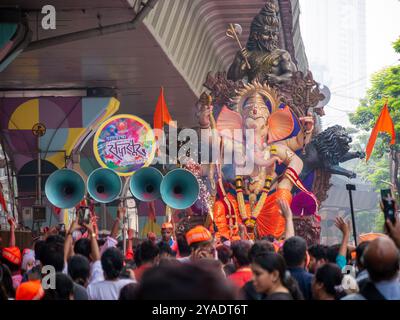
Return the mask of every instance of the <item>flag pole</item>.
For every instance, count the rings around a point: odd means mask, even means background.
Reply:
[[[162,123],[163,136],[165,137],[164,126],[164,108],[162,107],[161,109]],[[164,89],[162,85],[161,87],[161,91],[162,105],[164,105],[165,104]],[[162,164],[163,173],[164,175],[166,170],[165,166],[165,163]]]

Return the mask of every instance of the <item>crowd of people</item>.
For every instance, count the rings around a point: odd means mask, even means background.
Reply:
[[[10,219],[10,240],[7,247],[0,242],[0,300],[143,300],[152,299],[201,300],[205,299],[230,300],[400,300],[399,268],[400,222],[396,219],[395,223],[386,222],[386,235],[370,241],[364,241],[356,247],[349,244],[350,227],[341,217],[336,218],[336,226],[342,233],[342,242],[329,246],[318,244],[308,245],[304,239],[295,235],[289,206],[281,203],[281,210],[287,221],[285,238],[280,240],[269,237],[254,241],[242,240],[231,242],[226,239],[215,239],[208,229],[199,225],[182,234],[174,235],[173,225],[167,222],[162,225],[162,237],[158,240],[155,234],[149,233],[147,238],[134,246],[133,230],[129,230],[126,246],[117,239],[125,209],[120,207],[111,232],[105,237],[100,239],[93,222],[81,225],[75,219],[66,231],[51,229],[34,243],[32,248],[19,248],[15,246],[15,223]]]

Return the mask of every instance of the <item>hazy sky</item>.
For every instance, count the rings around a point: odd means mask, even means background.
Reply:
[[[398,62],[400,55],[396,54],[392,48],[392,44],[400,35],[400,0],[367,0],[367,49],[367,70],[369,75],[385,66]]]
[[[400,55],[396,54],[392,48],[392,44],[400,35],[400,0],[366,0],[366,52],[364,53],[366,58],[368,79],[367,86],[369,86],[369,77],[375,72],[386,66],[399,63]],[[347,114],[355,109],[358,104],[358,100],[353,97],[348,98],[333,96],[331,101],[325,109],[326,115],[322,119],[325,128],[335,124],[350,125]],[[315,44],[315,35],[307,35],[307,28],[303,27],[302,32],[306,53],[310,57],[318,57],[317,44]],[[317,14],[310,7],[310,2],[306,5],[307,2],[312,0],[300,0],[301,15],[300,20],[303,26],[306,20],[309,29],[314,20],[312,15]],[[362,88],[365,82],[355,82],[354,79],[343,83],[334,83],[330,84],[331,88],[341,87],[343,91],[345,85],[349,83],[353,83],[352,88]],[[334,33],[337,29],[337,35],[333,34],[327,35],[333,39],[339,36],[339,28],[334,27],[329,31]],[[325,65],[328,71],[335,72],[337,69],[337,65]],[[314,24],[309,32],[314,32],[319,29],[318,22]],[[311,71],[313,70],[312,61],[309,57],[310,67]],[[328,6],[328,0],[320,0],[323,5],[324,1]],[[347,61],[350,70],[352,61]],[[326,23],[335,23],[336,21]]]

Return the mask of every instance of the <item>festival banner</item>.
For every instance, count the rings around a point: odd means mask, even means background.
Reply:
[[[153,132],[149,124],[137,116],[122,114],[113,117],[104,122],[99,128],[94,137],[93,147],[95,156],[98,162],[102,167],[111,169],[121,176],[127,176],[131,175],[138,170],[143,167],[149,166],[153,161],[155,153],[155,140]]]

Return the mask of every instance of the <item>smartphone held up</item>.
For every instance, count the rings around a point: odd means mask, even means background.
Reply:
[[[78,221],[79,225],[83,226],[90,223],[90,211],[88,207],[80,207],[77,212],[78,217]]]
[[[394,225],[396,218],[396,203],[394,198],[390,189],[382,189],[381,192],[381,199],[382,207],[385,219],[385,221],[389,219]]]

